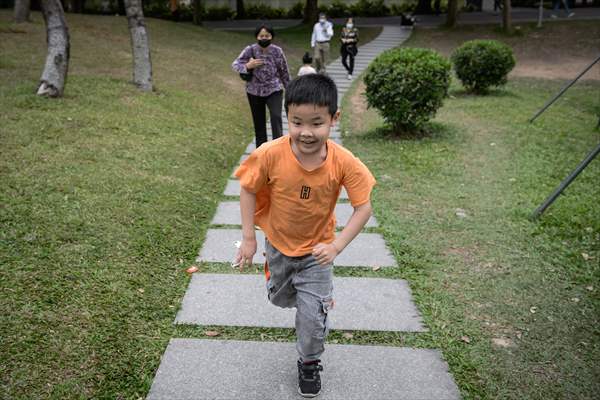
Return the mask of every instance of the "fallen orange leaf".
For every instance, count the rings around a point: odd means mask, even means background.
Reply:
[[[200,269],[196,266],[192,266],[190,267],[185,271],[189,274],[192,274],[198,271]]]

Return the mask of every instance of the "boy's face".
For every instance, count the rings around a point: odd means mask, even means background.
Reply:
[[[288,108],[289,134],[293,145],[297,151],[304,155],[313,155],[322,151],[326,145],[330,130],[335,124],[339,117],[339,110],[332,117],[327,106],[317,106],[313,104],[307,104],[297,105],[291,104]]]

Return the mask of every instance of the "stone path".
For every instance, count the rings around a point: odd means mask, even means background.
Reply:
[[[172,339],[163,357],[148,397],[152,399],[298,399],[295,343],[187,339]],[[459,399],[460,394],[439,352],[434,350],[376,346],[328,345],[322,358],[325,366],[321,399]],[[264,276],[253,274],[194,274],[174,323],[202,325],[294,328],[295,309],[280,309],[267,302]],[[334,282],[335,309],[330,315],[331,329],[406,332],[426,331],[412,299],[408,282],[397,279],[335,277]],[[239,182],[233,178],[228,181],[223,198],[211,223],[197,260],[201,262],[230,263],[236,251],[233,242],[241,239],[239,203]],[[396,262],[379,233],[362,232],[335,260],[336,267],[395,267]],[[398,26],[385,26],[379,37],[360,48],[356,59],[354,76],[359,76],[377,54],[402,43],[411,33]],[[326,68],[338,86],[339,103],[351,84],[339,58]],[[338,227],[342,228],[352,212],[344,190],[336,208]],[[257,231],[258,250],[254,262],[264,264],[264,237],[261,231]],[[341,134],[336,125],[330,136],[341,145]],[[371,218],[368,227],[378,227],[376,219]],[[246,154],[254,150],[254,143],[249,143]],[[288,124],[284,114],[284,135]]]
[[[295,309],[274,309],[267,299],[265,288],[265,279],[262,275],[195,274],[185,295],[181,309],[176,318],[176,323],[207,325],[269,327],[294,328]],[[394,279],[334,277],[334,282],[336,306],[329,320],[331,329],[348,330],[396,331],[424,331],[420,316],[411,299],[410,290],[406,281]],[[237,290],[224,293],[219,290],[226,286]],[[378,309],[385,304],[385,310]]]
[[[296,356],[295,343],[252,342],[191,339],[172,339],[168,346],[147,399],[152,400],[189,400],[210,399],[237,400],[241,399],[266,400],[294,400],[303,399],[296,392],[297,383]],[[323,390],[318,400],[451,400],[460,398],[457,388],[439,352],[434,350],[401,348],[385,346],[328,345],[322,359],[326,369],[323,373]]]

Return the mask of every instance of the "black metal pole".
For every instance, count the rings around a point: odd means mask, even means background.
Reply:
[[[543,204],[538,207],[530,217],[534,219],[540,216],[555,200],[570,184],[586,167],[600,152],[600,142],[576,168],[566,179],[562,181],[558,188],[545,200]]]
[[[548,108],[560,97],[579,79],[600,60],[600,56],[596,59],[587,67],[575,78],[564,87],[561,90],[558,94],[553,97],[550,101],[546,103],[543,108],[538,111],[529,121],[531,123]]]

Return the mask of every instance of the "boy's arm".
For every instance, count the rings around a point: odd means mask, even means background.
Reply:
[[[370,201],[354,208],[354,211],[346,226],[331,244],[318,243],[313,249],[313,255],[321,265],[332,263],[336,256],[341,253],[350,242],[355,238],[365,225],[372,214],[372,207]]]
[[[240,193],[240,204],[242,223],[242,243],[234,261],[240,264],[240,270],[242,270],[245,264],[251,266],[253,257],[257,249],[257,245],[254,224],[254,215],[256,207],[256,195],[253,193],[248,191],[242,187]]]

